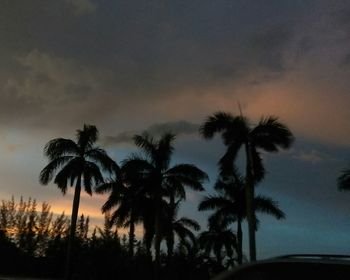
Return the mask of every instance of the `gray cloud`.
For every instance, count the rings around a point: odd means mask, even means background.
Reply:
[[[291,27],[294,23],[288,19],[297,16],[300,9],[297,4],[288,4],[288,11],[276,1],[271,1],[270,5],[262,5],[257,2],[251,2],[248,6],[240,2],[216,1],[190,1],[186,3],[153,1],[96,1],[84,0],[46,1],[42,3],[36,0],[22,2],[14,0],[2,5],[0,15],[6,28],[0,30],[0,34],[6,43],[5,46],[8,52],[24,55],[36,49],[41,53],[53,54],[57,57],[74,58],[81,67],[97,69],[113,73],[111,84],[123,89],[129,93],[141,90],[149,95],[168,92],[190,86],[218,84],[237,79],[255,71],[256,66],[262,64],[274,71],[283,68],[281,57],[289,34],[290,27],[285,31],[285,20]],[[275,27],[271,28],[268,18],[273,16],[276,21]],[[251,47],[250,37],[254,36],[255,46]],[[77,11],[89,15],[81,17],[76,15]],[[255,34],[257,27],[263,27],[260,34]],[[15,14],[21,16],[20,20],[14,21]],[[261,16],[260,9],[265,9],[265,15]]]
[[[328,82],[321,76],[333,74],[332,84],[342,85],[337,79],[344,79],[338,72],[321,70],[330,68],[329,64],[347,54],[347,44],[332,43],[341,36],[334,32],[331,20],[336,8],[331,9],[322,1],[269,1],[268,5],[255,1],[193,0],[185,3],[176,1],[115,1],[69,0],[59,1],[49,0],[42,4],[40,0],[21,1],[15,0],[0,2],[0,17],[4,23],[0,25],[0,35],[5,43],[0,48],[2,63],[0,67],[0,118],[3,124],[7,123],[37,127],[75,128],[85,122],[95,123],[110,130],[113,122],[122,131],[127,131],[131,125],[137,130],[153,122],[152,117],[169,120],[191,118],[194,122],[198,121],[198,110],[206,111],[226,108],[238,100],[251,105],[264,91],[263,86],[275,82],[302,77],[311,81]],[[130,108],[138,110],[138,114],[130,115]],[[201,102],[213,103],[205,107]],[[169,109],[163,109],[163,101]],[[348,87],[347,83],[343,83],[344,89]],[[331,59],[324,55],[325,50]]]
[[[76,13],[79,15],[85,15],[90,14],[96,11],[96,6],[89,0],[65,0],[70,4],[76,9]]]
[[[337,161],[337,159],[323,152],[319,151],[315,149],[310,149],[312,150],[304,150],[294,151],[292,158],[302,161],[311,163],[312,164],[317,164],[326,161]]]
[[[346,68],[350,66],[350,53],[349,53],[347,54],[346,54],[340,62],[339,64],[340,68],[346,67]]]
[[[156,124],[150,126],[150,127],[146,129],[147,132],[153,135],[160,135],[166,132],[171,132],[177,135],[188,135],[198,133],[199,126],[198,124],[194,124],[187,121],[181,120],[183,121],[181,121]]]
[[[287,48],[288,44],[291,40],[292,33],[290,29],[287,25],[280,25],[278,26],[274,26],[262,31],[255,34],[252,38],[250,42],[250,46],[252,50],[253,55],[255,56],[254,60],[257,64],[267,68],[274,72],[281,72],[285,70],[284,52]]]
[[[154,124],[145,129],[149,134],[155,137],[159,137],[164,133],[171,132],[178,136],[185,135],[192,135],[198,133],[199,125],[195,124],[182,120],[178,121],[162,123]],[[136,131],[126,131],[122,132],[115,136],[107,136],[102,140],[103,144],[107,146],[125,143],[132,143],[132,139],[134,135],[140,133]]]
[[[115,136],[105,136],[102,140],[102,142],[104,146],[108,146],[120,144],[128,144],[132,143],[132,137],[137,133],[130,131],[128,132],[122,132]]]

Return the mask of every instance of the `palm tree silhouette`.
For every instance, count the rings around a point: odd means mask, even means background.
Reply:
[[[103,183],[103,176],[100,170],[110,172],[115,164],[109,157],[103,149],[95,146],[95,144],[98,139],[98,131],[96,127],[92,125],[84,125],[83,130],[77,130],[76,142],[70,139],[58,138],[52,140],[47,143],[44,149],[45,156],[49,159],[49,164],[40,172],[39,180],[41,184],[46,185],[54,179],[54,182],[64,195],[66,193],[69,183],[71,187],[75,186],[72,210],[70,232],[67,253],[65,278],[70,280],[71,272],[71,263],[73,247],[73,243],[76,229],[77,218],[79,207],[81,189],[82,185],[88,194],[92,195],[92,187]]]
[[[182,217],[178,219],[177,216],[181,200],[180,198],[178,201],[173,204],[168,203],[167,207],[167,211],[164,211],[162,216],[163,220],[161,224],[164,237],[166,240],[168,252],[168,257],[173,257],[175,235],[177,235],[179,242],[190,245],[191,247],[195,247],[197,242],[196,241],[196,237],[192,230],[196,231],[200,230],[200,225],[194,220],[186,217]]]
[[[143,214],[146,210],[149,203],[146,206],[147,198],[142,192],[140,176],[142,170],[131,169],[128,160],[125,160],[120,168],[116,163],[113,172],[113,176],[109,181],[104,183],[96,188],[96,193],[103,193],[110,192],[109,196],[102,207],[102,212],[107,213],[116,208],[112,214],[110,222],[115,224],[119,227],[129,227],[129,254],[132,258],[134,254],[135,234],[135,225],[143,221]]]
[[[212,223],[217,220],[221,224],[227,225],[236,221],[237,225],[237,262],[241,265],[243,256],[242,251],[243,236],[242,231],[242,221],[247,218],[247,211],[244,184],[244,178],[236,174],[228,178],[219,178],[214,187],[218,195],[206,196],[197,208],[201,211],[206,210],[216,210],[214,214],[209,219]],[[259,195],[254,198],[253,206],[254,214],[254,218],[256,222],[258,221],[255,214],[258,212],[269,214],[279,219],[285,219],[285,214],[278,207],[278,203],[265,196]]]
[[[134,135],[134,143],[141,149],[145,157],[136,156],[129,162],[129,166],[133,166],[136,170],[142,170],[142,181],[144,192],[152,200],[154,208],[154,218],[148,216],[148,220],[154,219],[154,233],[155,239],[154,243],[155,253],[155,276],[157,279],[160,265],[160,246],[162,238],[161,225],[161,213],[164,209],[165,201],[163,199],[169,195],[169,188],[176,186],[181,190],[181,186],[188,186],[197,189],[203,189],[202,184],[207,178],[206,174],[194,165],[188,164],[180,164],[170,167],[171,157],[174,149],[173,142],[175,139],[175,135],[171,133],[166,133],[161,136],[160,139],[156,140],[146,132],[141,135]],[[152,226],[148,228],[152,231]]]
[[[255,262],[256,258],[255,228],[253,207],[254,195],[254,185],[263,179],[265,173],[260,154],[260,150],[268,152],[277,152],[280,148],[285,149],[290,147],[294,139],[290,130],[275,117],[270,116],[262,118],[256,126],[252,127],[248,119],[243,116],[234,116],[229,113],[221,112],[217,112],[207,118],[203,125],[200,128],[200,132],[205,139],[212,139],[216,133],[221,133],[223,141],[227,148],[226,152],[219,162],[221,167],[222,175],[229,174],[234,168],[234,162],[240,149],[244,147],[246,160],[246,165],[245,184],[248,228],[249,234],[250,260]]]
[[[222,262],[225,256],[223,256],[223,249],[225,249],[226,255],[231,259],[235,251],[237,246],[236,235],[229,229],[224,225],[216,221],[214,222],[209,222],[209,229],[201,233],[199,237],[199,243],[201,248],[204,249],[205,254],[209,256],[212,251],[215,256],[218,265],[222,266]]]

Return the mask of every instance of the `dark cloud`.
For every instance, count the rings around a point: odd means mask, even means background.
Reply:
[[[178,121],[163,123],[154,124],[150,126],[146,129],[144,131],[155,137],[158,137],[165,133],[169,132],[173,133],[178,136],[185,135],[192,135],[198,133],[199,125],[191,123],[187,121],[181,120],[183,121]],[[132,143],[132,139],[134,135],[140,133],[136,131],[126,131],[119,134],[115,136],[106,136],[103,140],[103,144],[107,146],[110,145],[114,145],[124,143]]]
[[[263,64],[273,71],[283,68],[282,55],[285,44],[290,35],[290,28],[294,23],[291,19],[296,17],[302,8],[299,2],[282,4],[277,1],[270,1],[269,5],[263,5],[258,2],[234,1],[173,1],[165,3],[161,1],[91,1],[87,0],[43,1],[34,0],[24,2],[16,0],[3,2],[0,13],[3,22],[0,34],[8,51],[24,54],[36,49],[40,52],[64,58],[74,58],[81,67],[99,69],[106,75],[113,73],[113,84],[129,92],[142,90],[151,95],[161,91],[170,93],[172,90],[189,86],[207,85],[231,81],[255,71],[256,65]],[[274,17],[277,27],[270,28],[270,17]],[[248,39],[255,36],[253,49],[249,47]],[[288,31],[284,29],[286,20],[289,24]],[[261,35],[254,33],[262,27]]]
[[[349,67],[350,65],[350,53],[348,53],[348,54],[344,56],[344,58],[340,61],[339,65],[341,68],[344,67]]]
[[[103,145],[106,146],[121,144],[125,144],[125,143],[129,144],[133,142],[132,141],[133,136],[137,133],[130,131],[128,132],[124,132],[120,133],[116,136],[105,136],[102,141]]]
[[[15,0],[0,2],[0,35],[4,42],[0,49],[1,64],[0,69],[0,112],[1,123],[23,123],[30,126],[47,127],[79,126],[86,121],[103,125],[115,121],[120,129],[127,131],[131,121],[139,128],[152,122],[151,113],[163,110],[157,118],[165,117],[166,120],[179,119],[178,115],[166,116],[168,112],[181,109],[181,102],[192,103],[193,113],[186,109],[186,114],[193,116],[201,100],[213,100],[216,95],[220,94],[219,102],[213,104],[215,110],[246,96],[249,101],[255,99],[261,86],[275,81],[279,82],[294,71],[300,77],[323,69],[322,62],[328,62],[323,49],[332,48],[332,62],[337,54],[344,56],[344,45],[329,47],[329,41],[333,41],[333,29],[322,29],[327,26],[334,10],[326,10],[330,5],[311,1],[268,1],[268,4],[257,1],[194,0],[190,1],[136,1],[82,0],[42,1],[36,0],[24,1]],[[170,103],[181,94],[192,98],[175,100],[177,105],[168,110],[160,109],[162,101]],[[130,117],[130,110],[124,108],[137,108],[139,112]],[[137,119],[147,111],[149,119]],[[16,115],[9,105],[16,104]],[[325,76],[332,71],[322,71]],[[188,117],[182,114],[180,119]]]
[[[252,51],[255,58],[254,60],[257,64],[267,68],[274,72],[281,72],[285,70],[284,52],[287,48],[288,44],[292,38],[292,33],[289,27],[284,25],[274,26],[265,30],[259,32],[253,36],[250,42]]]
[[[160,135],[164,133],[169,132],[173,133],[177,135],[188,135],[196,133],[198,133],[199,126],[198,124],[194,124],[187,121],[181,121],[164,123],[156,124],[150,126],[150,127],[146,129],[147,132],[153,135]]]

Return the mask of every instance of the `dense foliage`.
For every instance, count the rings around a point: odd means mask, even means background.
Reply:
[[[0,221],[1,229],[0,233],[1,263],[1,275],[31,276],[57,278],[62,278],[69,232],[69,220],[64,213],[55,216],[50,210],[50,205],[43,203],[38,211],[36,200],[29,199],[25,202],[22,198],[17,203],[13,197],[10,201],[2,200],[0,214]],[[111,216],[107,213],[105,217],[105,222],[103,228],[95,227],[92,231],[89,227],[89,217],[80,216],[78,220],[74,247],[76,253],[73,260],[73,270],[72,275],[73,279],[118,279],[126,277],[129,279],[152,278],[153,274],[152,258],[148,255],[142,241],[135,240],[135,253],[131,257],[129,253],[129,244],[126,235],[120,236],[115,226],[111,222]],[[214,260],[212,260],[201,251],[196,248],[187,246],[187,244],[179,244],[170,260],[163,252],[161,256],[161,275],[167,275],[166,279],[185,279],[189,277],[194,278],[209,279],[209,275],[219,270]]]

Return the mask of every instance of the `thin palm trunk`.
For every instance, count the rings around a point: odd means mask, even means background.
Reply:
[[[247,143],[246,146],[247,163],[246,176],[246,184],[245,188],[246,196],[247,218],[248,222],[249,242],[250,257],[250,261],[256,261],[256,250],[255,229],[255,225],[253,205],[254,197],[254,190],[253,179],[254,173],[253,175],[252,157],[251,148],[249,143]]]
[[[72,265],[71,267],[74,250],[73,251],[75,235],[78,213],[80,200],[81,186],[81,176],[79,176],[75,187],[73,203],[72,209],[71,222],[70,231],[67,250],[66,263],[65,278],[66,280],[70,280],[71,279]]]
[[[243,257],[242,250],[243,237],[242,230],[242,222],[240,217],[237,222],[237,259],[239,264],[242,264],[242,255]]]
[[[171,231],[168,237],[167,242],[168,256],[170,259],[173,255],[174,249],[174,235],[173,231]]]
[[[154,272],[155,280],[161,279],[159,278],[160,268],[160,253],[161,237],[161,233],[160,214],[160,203],[161,197],[159,193],[159,191],[156,195],[155,200],[156,205],[155,210],[155,255]]]
[[[130,220],[129,237],[129,254],[131,258],[133,257],[134,253],[135,234],[135,226],[134,211],[132,211],[130,216]]]
[[[217,263],[220,265],[222,265],[222,259],[221,252],[221,248],[217,250],[216,249],[215,256],[216,254]]]
[[[146,232],[145,231],[144,239],[144,243],[146,250],[146,252],[147,256],[151,258],[152,256],[151,250],[152,244],[152,239],[151,235]]]
[[[173,225],[173,221],[171,220],[169,224],[170,227],[172,227],[167,230],[169,230],[169,234],[167,237],[167,241],[168,257],[172,257],[173,256],[174,246],[174,238]],[[172,195],[171,193],[169,202],[170,212],[171,210],[169,217],[171,219],[173,219],[174,215],[175,207],[175,199],[173,193]]]

